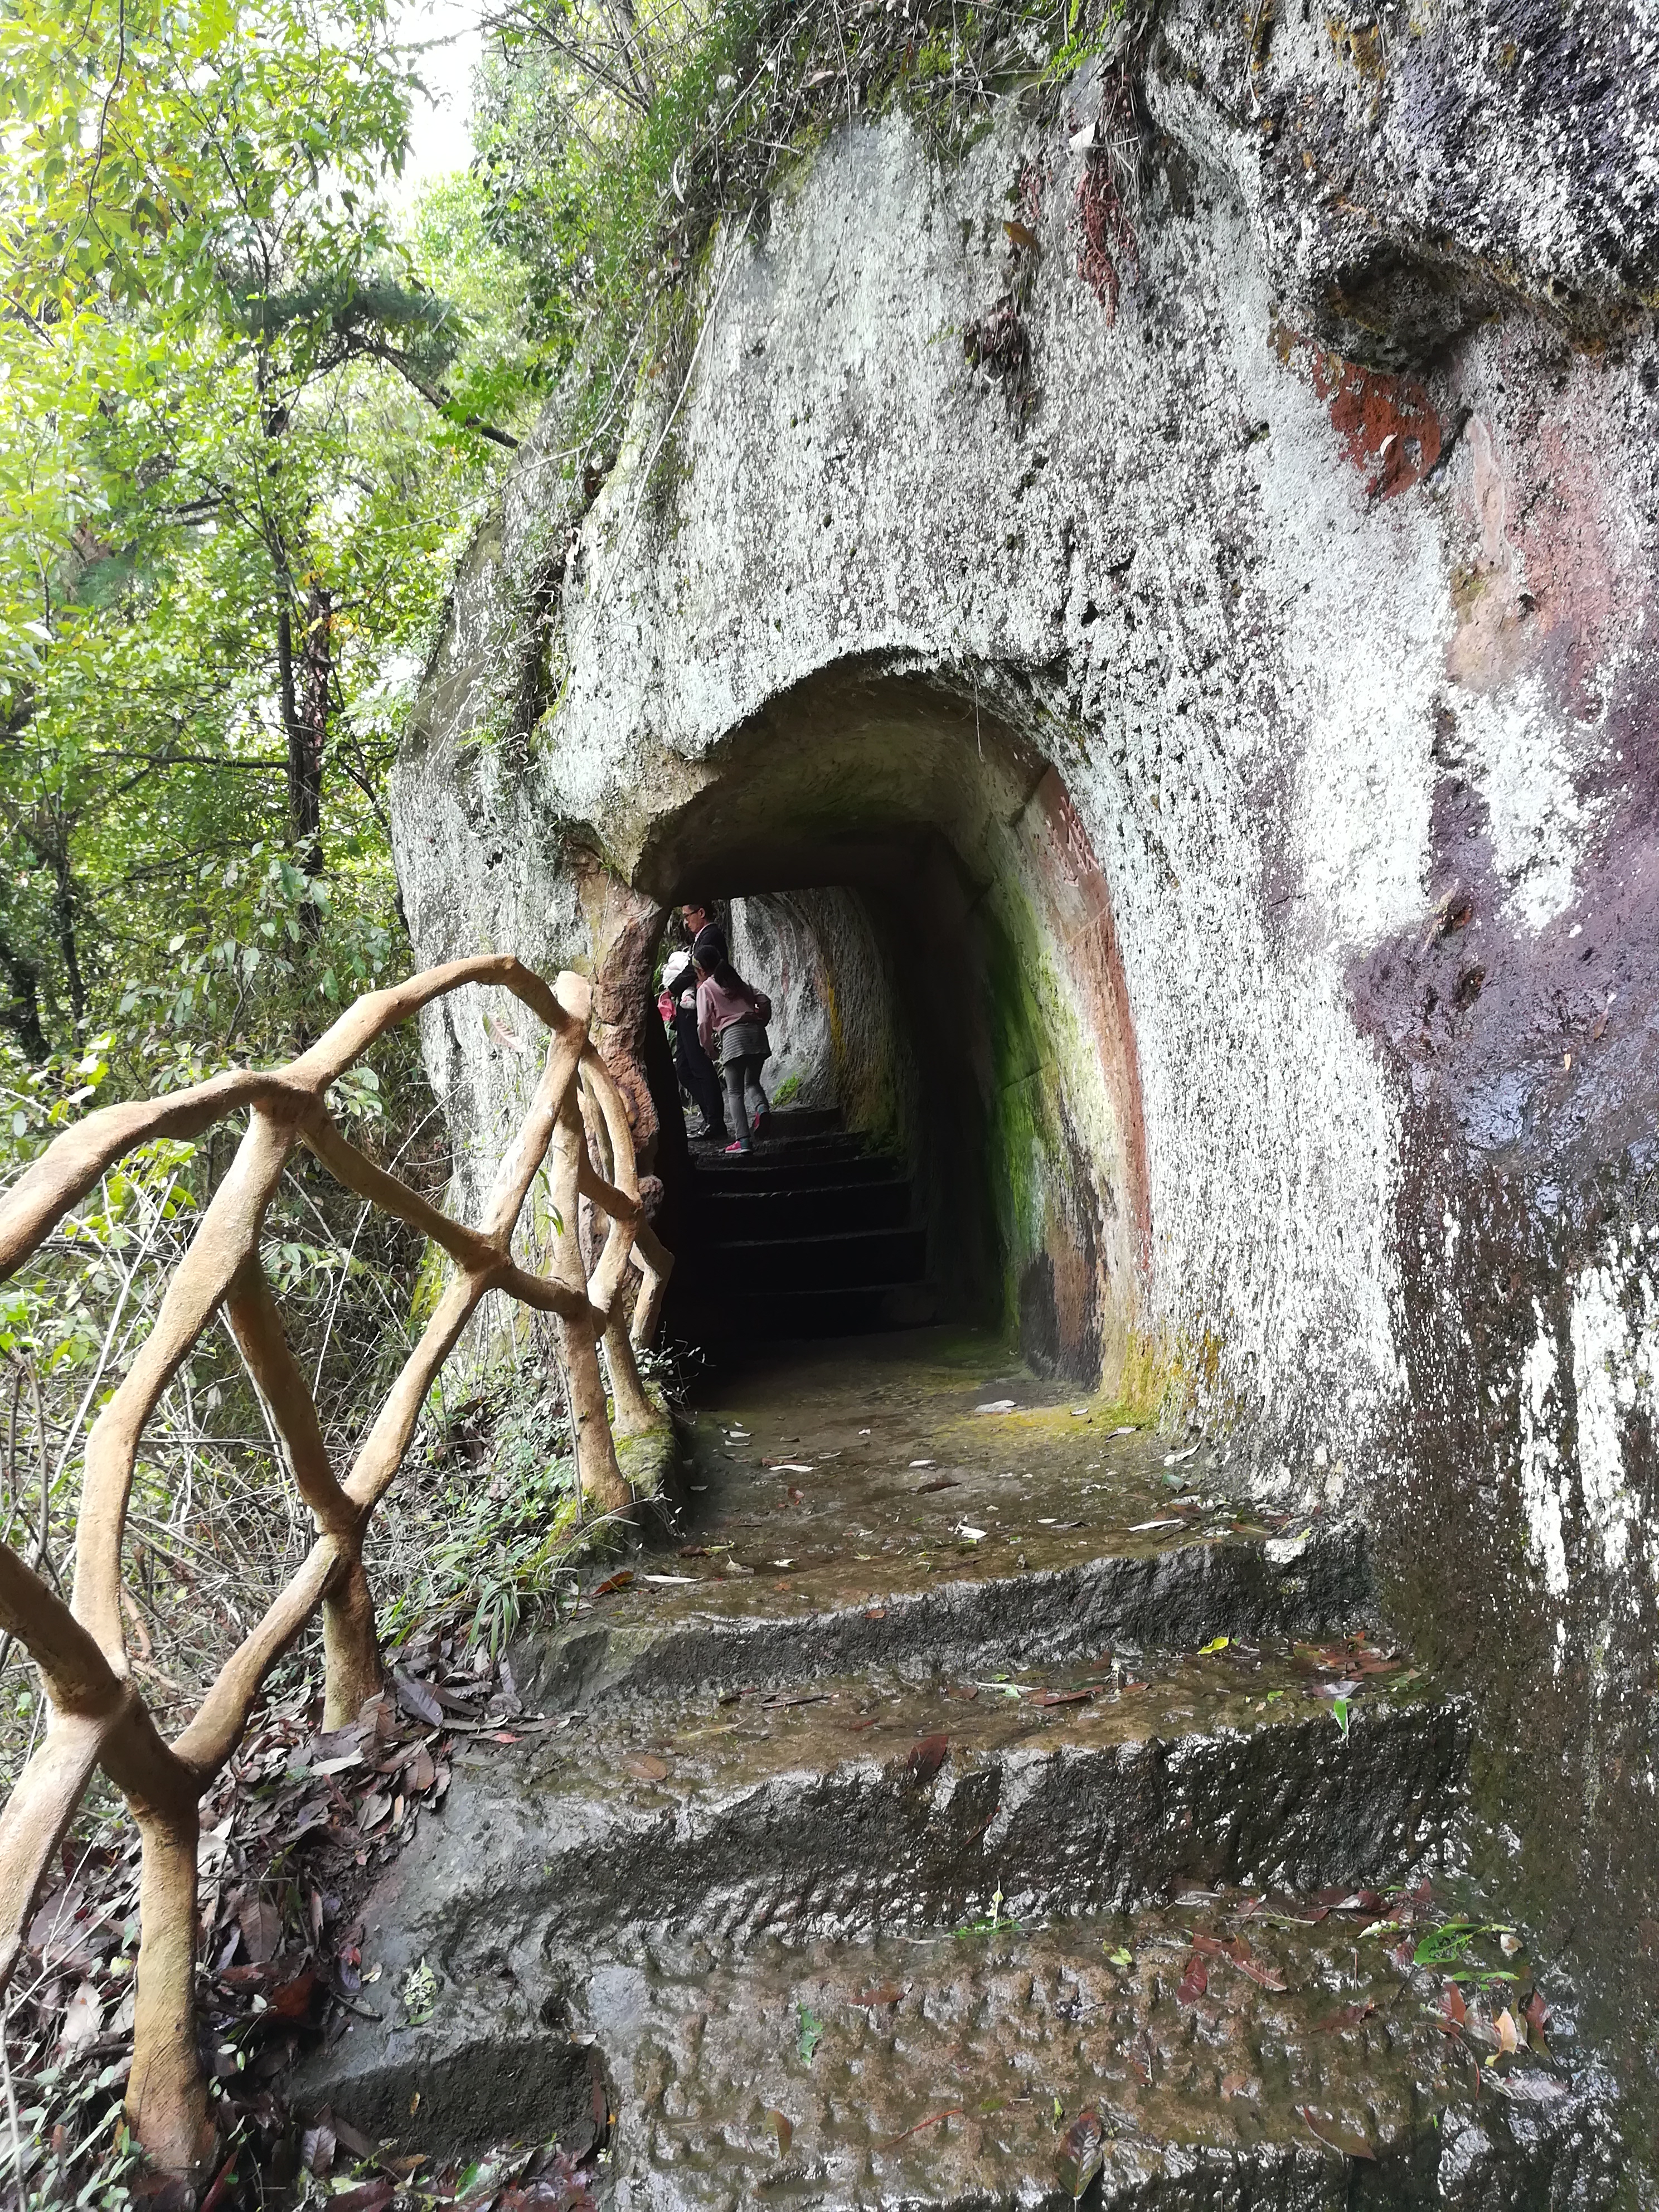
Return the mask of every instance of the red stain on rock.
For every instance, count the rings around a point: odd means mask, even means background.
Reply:
[[[1390,498],[1421,480],[1439,461],[1443,431],[1431,398],[1423,384],[1408,376],[1372,370],[1319,346],[1280,325],[1274,325],[1273,345],[1282,362],[1300,367],[1327,407],[1332,425],[1340,436],[1345,457],[1366,477],[1368,494],[1374,498]]]
[[[1092,1030],[1121,1130],[1126,1188],[1122,1194],[1133,1226],[1137,1257],[1143,1270],[1151,1264],[1152,1219],[1144,1112],[1133,1023],[1105,876],[1081,818],[1057,769],[1050,765],[1036,787],[1033,799],[1047,850],[1043,877],[1057,935],[1068,957],[1080,1006]]]

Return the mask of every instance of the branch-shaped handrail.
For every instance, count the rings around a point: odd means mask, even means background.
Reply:
[[[143,1844],[134,2047],[126,2108],[135,2135],[159,2166],[190,2173],[211,2154],[213,2130],[195,2035],[193,1999],[198,1801],[238,1744],[269,1668],[321,1607],[325,1653],[325,1728],[343,1726],[381,1685],[379,1643],[362,1547],[373,1510],[396,1476],[433,1382],[483,1297],[495,1289],[554,1316],[580,1490],[601,1513],[622,1512],[632,1502],[613,1441],[655,1424],[633,1355],[653,1335],[672,1260],[644,1218],[630,1129],[621,1095],[590,1040],[591,986],[568,972],[553,987],[509,956],[486,956],[451,963],[359,1000],[307,1052],[281,1071],[228,1073],[167,1098],[101,1109],[60,1136],[0,1201],[0,1281],[15,1271],[112,1164],[139,1144],[191,1137],[246,1108],[250,1124],[167,1288],[152,1329],[93,1427],[86,1449],[70,1602],[0,1542],[0,1626],[26,1646],[44,1679],[52,1717],[0,1817],[0,1990],[14,1968],[36,1893],[92,1777],[100,1765],[125,1796]],[[170,1380],[222,1309],[319,1532],[304,1561],[228,1662],[175,1741],[164,1741],[132,1676],[123,1628],[121,1558],[139,1440]],[[311,1390],[289,1345],[259,1256],[260,1230],[289,1159],[301,1144],[347,1188],[438,1243],[456,1270],[343,1479],[331,1465]],[[527,1112],[499,1165],[478,1228],[457,1222],[354,1146],[327,1112],[326,1091],[383,1031],[466,983],[493,984],[513,993],[550,1031],[547,1056]],[[551,1273],[535,1273],[514,1259],[511,1245],[526,1197],[550,1155],[554,1234]],[[586,1196],[606,1236],[591,1279],[583,1262],[578,1209]],[[629,1263],[641,1278],[630,1332],[617,1310]],[[611,1375],[609,1413],[599,1344]]]

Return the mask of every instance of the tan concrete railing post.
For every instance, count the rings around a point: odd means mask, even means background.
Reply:
[[[105,1171],[134,1146],[163,1137],[189,1139],[231,1114],[251,1109],[249,1127],[167,1287],[149,1336],[94,1427],[86,1449],[70,1604],[9,1547],[0,1542],[0,1626],[28,1649],[45,1680],[51,1720],[0,1817],[0,1989],[14,1968],[36,1893],[94,1772],[100,1765],[123,1794],[142,1836],[141,1932],[128,2119],[155,2165],[175,2173],[198,2172],[214,2151],[211,2112],[198,2051],[193,2003],[199,1799],[237,1745],[269,1668],[320,1607],[325,1654],[325,1726],[349,1722],[381,1683],[375,1612],[362,1548],[373,1511],[395,1477],[434,1380],[483,1297],[494,1289],[555,1316],[571,1410],[578,1481],[603,1512],[625,1512],[632,1498],[616,1458],[596,1346],[605,1339],[620,1428],[653,1419],[615,1312],[626,1267],[641,1273],[633,1340],[648,1342],[672,1261],[642,1218],[632,1138],[619,1097],[590,1042],[591,988],[570,973],[550,985],[508,956],[483,956],[450,963],[358,1000],[304,1056],[277,1072],[232,1072],[168,1098],[100,1109],[60,1136],[0,1201],[0,1281],[14,1272]],[[213,1682],[191,1721],[171,1746],[162,1740],[131,1674],[122,1620],[122,1544],[140,1437],[172,1377],[216,1311],[224,1313],[318,1532],[307,1558]],[[306,1146],[344,1185],[440,1244],[456,1272],[342,1480],[331,1465],[311,1392],[289,1346],[258,1253],[264,1219],[295,1144]],[[460,1224],[358,1151],[327,1113],[328,1089],[382,1032],[439,996],[471,982],[509,990],[549,1027],[549,1052],[530,1107],[498,1170],[479,1228]],[[556,1264],[546,1277],[520,1266],[511,1244],[526,1194],[551,1150]],[[590,1282],[581,1260],[577,1209],[584,1192],[604,1211],[607,1239]],[[603,1128],[603,1173],[592,1157],[576,1095],[586,1082]]]

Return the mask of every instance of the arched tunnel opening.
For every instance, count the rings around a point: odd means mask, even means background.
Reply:
[[[934,1321],[988,1324],[1013,1337],[1037,1371],[1114,1387],[1132,1352],[1149,1222],[1133,1033],[1103,872],[1051,757],[977,702],[972,684],[852,669],[811,680],[732,735],[703,763],[701,787],[659,821],[634,876],[665,912],[692,897],[724,903],[737,965],[775,1001],[767,1089],[787,1092],[774,1126],[785,1136],[738,1163],[688,1141],[670,1050],[659,1020],[644,1024],[641,1054],[662,1132],[655,1164],[665,1184],[665,1231],[680,1255],[666,1320],[675,1336],[709,1348]],[[635,939],[632,1001],[647,1002],[666,939]]]

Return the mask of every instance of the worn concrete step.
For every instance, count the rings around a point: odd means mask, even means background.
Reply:
[[[1194,1877],[1308,1887],[1403,1873],[1437,1843],[1462,1802],[1467,1717],[1417,1679],[1376,1675],[1352,1694],[1346,1734],[1333,1717],[1328,1680],[1286,1648],[1226,1653],[1103,1663],[1092,1669],[1028,1670],[1004,1688],[942,1678],[918,1685],[872,1674],[830,1678],[803,1688],[691,1696],[680,1704],[602,1701],[516,1753],[511,1808],[501,1806],[501,1769],[487,1790],[453,1796],[442,1849],[461,1885],[438,1864],[434,1886],[449,1900],[509,1881],[550,1942],[587,1941],[640,1915],[727,1928],[937,1924],[988,1905],[997,1888],[1030,1911],[1127,1905]]]
[[[897,1170],[892,1156],[866,1150],[855,1138],[830,1137],[818,1140],[773,1146],[765,1138],[756,1139],[749,1155],[732,1155],[719,1148],[698,1149],[694,1155],[693,1200],[712,1193],[798,1187],[836,1188],[862,1182],[890,1180]]]
[[[925,1281],[856,1283],[832,1288],[808,1287],[737,1290],[726,1284],[708,1284],[699,1291],[697,1277],[689,1277],[679,1310],[684,1311],[686,1299],[695,1307],[697,1340],[714,1345],[794,1344],[927,1328],[937,1320],[940,1303],[935,1285]]]
[[[1363,1527],[1297,1520],[1255,1522],[1215,1482],[1217,1468],[1147,1431],[1126,1430],[1112,1407],[1054,1401],[1054,1386],[988,1374],[969,1341],[937,1337],[865,1342],[845,1365],[804,1353],[763,1379],[733,1383],[727,1410],[703,1412],[682,1429],[690,1475],[677,1547],[638,1559],[631,1581],[585,1600],[573,1619],[529,1632],[513,1650],[514,1670],[532,1705],[554,1710],[596,1697],[791,1683],[878,1665],[920,1674],[1085,1659],[1122,1644],[1191,1650],[1218,1636],[1342,1636],[1367,1621],[1371,1598]]]
[[[895,1553],[848,1557],[844,1540],[826,1559],[807,1528],[732,1529],[717,1523],[731,1547],[643,1559],[564,1622],[525,1634],[512,1650],[515,1677],[532,1705],[555,1711],[602,1697],[673,1697],[689,1690],[792,1686],[876,1664],[917,1676],[949,1669],[974,1677],[998,1668],[1085,1660],[1114,1648],[1192,1648],[1216,1636],[1334,1635],[1365,1616],[1370,1590],[1363,1531],[1349,1526],[1276,1540],[1199,1530],[1126,1534],[1109,1551],[1097,1531],[1039,1530],[997,1541],[964,1542],[946,1528]]]
[[[999,1908],[922,1941],[887,1930],[866,1940],[767,1936],[740,1951],[706,1930],[633,1929],[597,1955],[501,1965],[489,1988],[440,1978],[433,2015],[313,2061],[301,2091],[374,2132],[435,2148],[472,2146],[507,2131],[592,2143],[598,2114],[614,2115],[606,2202],[626,2212],[729,2212],[757,2204],[970,2212],[1072,2205],[1240,2212],[1400,2212],[1407,2207],[1594,2209],[1611,2201],[1619,2168],[1610,2085],[1575,2049],[1567,2014],[1544,2012],[1554,1991],[1522,1951],[1503,1954],[1492,1932],[1469,1941],[1458,1960],[1468,2012],[1455,2031],[1442,2009],[1447,1968],[1415,1960],[1448,1945],[1434,1931],[1452,1917],[1491,1923],[1490,1909],[1419,1890],[1383,1898],[1198,1892],[1137,1916],[1070,1917],[1042,1926]],[[1497,2015],[1509,2007],[1526,2040],[1505,2051]]]
[[[909,1223],[913,1198],[912,1183],[901,1176],[879,1179],[724,1188],[698,1196],[694,1218],[696,1236],[723,1243],[902,1228]],[[695,1263],[696,1246],[686,1256]]]
[[[865,1228],[775,1237],[737,1238],[727,1237],[692,1255],[690,1273],[695,1281],[725,1293],[782,1293],[806,1300],[832,1291],[874,1290],[917,1282],[926,1270],[926,1231],[919,1228]]]
[[[1474,2062],[1497,2051],[1483,2021],[1468,2038],[1450,2038],[1424,2014],[1440,1993],[1432,1974],[1398,1964],[1382,1939],[1358,1943],[1352,1917],[1295,1929],[1203,1904],[1133,1923],[1089,1921],[916,1944],[771,1946],[739,1960],[694,1943],[641,1942],[592,1977],[583,2027],[597,2036],[617,2091],[617,2205],[647,2212],[734,2212],[738,2206],[896,2207],[922,2212],[1088,2203],[1117,2207],[1316,2208],[1560,2205],[1604,2202],[1613,2181],[1605,2082],[1529,2049],[1487,2070]],[[1200,1994],[1188,1976],[1195,1932],[1221,1947],[1243,1942],[1271,1989],[1211,1954]]]
[[[1298,1891],[1406,1876],[1440,1848],[1462,1802],[1468,1744],[1463,1711],[1403,1677],[1376,1677],[1340,1728],[1310,1671],[1288,1650],[1243,1654],[1215,1653],[990,1685],[844,1677],[802,1692],[600,1705],[520,1742],[459,1759],[442,1814],[422,1827],[364,1902],[366,1964],[393,1990],[423,1961],[439,1978],[438,2008],[459,2034],[518,2038],[525,2012],[556,2014],[573,1969],[643,1923],[739,1945],[776,1933],[863,1938],[947,1929],[999,1911],[1028,1917],[1144,1906],[1188,1886],[1251,1882]],[[378,2021],[355,2019],[312,2081],[346,2112],[403,2060],[397,2006]]]

